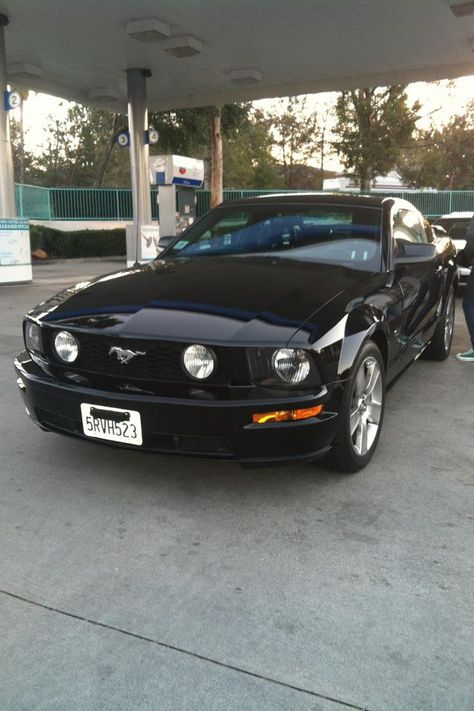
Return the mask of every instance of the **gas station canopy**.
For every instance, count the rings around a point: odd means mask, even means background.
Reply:
[[[449,0],[228,0],[79,0],[0,0],[0,11],[10,18],[6,38],[8,78],[12,84],[107,108],[125,110],[127,102],[126,70],[132,67],[149,69],[152,75],[148,82],[148,106],[152,109],[170,109],[311,92],[455,77],[474,73],[474,3]]]

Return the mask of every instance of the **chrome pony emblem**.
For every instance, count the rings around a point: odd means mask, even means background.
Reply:
[[[124,349],[117,346],[112,346],[109,351],[109,355],[115,355],[118,361],[122,364],[127,364],[135,357],[140,355],[142,356],[146,355],[146,352],[137,351],[133,351],[128,349]]]

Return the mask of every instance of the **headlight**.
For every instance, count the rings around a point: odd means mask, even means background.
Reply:
[[[308,377],[310,370],[310,364],[308,356],[304,350],[298,349],[285,348],[275,351],[272,357],[272,365],[275,372],[284,382],[291,384],[298,384],[302,382]]]
[[[183,364],[185,371],[192,377],[201,380],[208,378],[214,371],[216,364],[216,359],[214,353],[209,349],[201,345],[191,345],[184,350],[183,357]]]
[[[61,360],[68,363],[72,363],[77,359],[79,352],[79,344],[76,338],[70,333],[66,331],[59,331],[54,338],[54,348],[56,353]]]
[[[41,330],[39,326],[35,323],[26,319],[25,328],[25,345],[27,350],[39,353],[43,352],[42,351],[42,347]]]

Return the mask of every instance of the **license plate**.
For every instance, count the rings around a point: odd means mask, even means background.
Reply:
[[[139,446],[143,444],[140,412],[136,411],[109,407],[104,407],[88,403],[81,403],[81,410],[83,430],[84,434],[89,437],[135,445]]]

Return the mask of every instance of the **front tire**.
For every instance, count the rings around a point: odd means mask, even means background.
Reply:
[[[332,456],[338,469],[343,472],[352,473],[358,471],[367,465],[373,455],[379,439],[383,420],[385,401],[385,369],[381,354],[375,343],[369,341],[363,347],[354,364],[351,377],[347,384],[342,400],[339,429],[332,446]]]
[[[451,286],[448,292],[442,317],[437,325],[432,339],[424,354],[429,359],[441,361],[446,360],[449,356],[453,339],[455,312],[455,295],[454,288]]]

